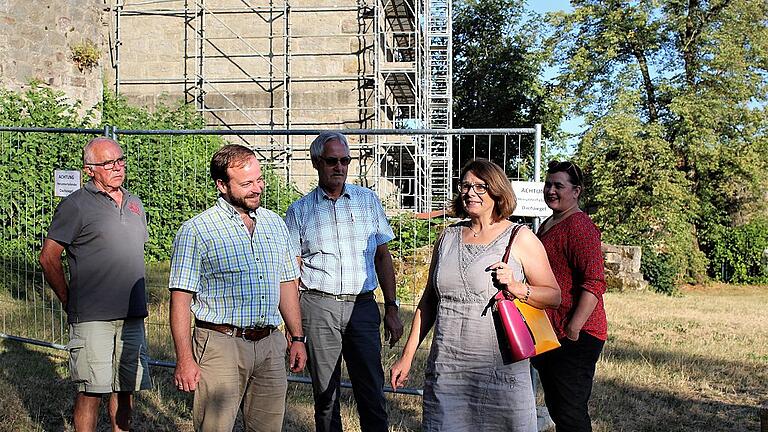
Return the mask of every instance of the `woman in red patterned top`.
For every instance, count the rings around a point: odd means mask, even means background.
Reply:
[[[547,310],[562,347],[535,357],[532,363],[539,373],[545,395],[546,404],[558,432],[569,431],[592,431],[588,409],[588,402],[591,393],[596,364],[607,337],[607,324],[602,295],[605,291],[604,262],[601,250],[601,233],[588,216],[579,208],[578,199],[583,190],[583,177],[581,169],[570,161],[560,162],[554,161],[549,164],[544,189],[544,197],[547,204],[553,211],[553,215],[543,222],[537,234],[546,249],[551,266],[561,290],[562,305],[556,310]]]

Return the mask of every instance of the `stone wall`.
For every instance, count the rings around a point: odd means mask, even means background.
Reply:
[[[648,282],[644,280],[640,269],[642,254],[640,246],[620,246],[603,243],[601,247],[605,262],[605,275],[608,291],[621,291],[644,290],[648,288]]]
[[[81,113],[101,101],[103,84],[102,66],[107,52],[102,37],[103,0],[51,0],[41,1],[19,0],[0,0],[0,86],[13,91],[23,91],[31,81],[37,81],[63,92],[73,101],[78,100],[82,102]],[[101,52],[98,63],[92,67],[81,69],[73,58],[73,48],[91,43]]]

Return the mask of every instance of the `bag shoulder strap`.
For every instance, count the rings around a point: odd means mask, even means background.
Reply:
[[[516,236],[520,230],[523,226],[522,224],[516,224],[512,229],[508,243],[506,247],[505,252],[501,260],[505,263],[507,263],[510,255],[511,247]]]
[[[516,224],[512,228],[510,235],[509,241],[502,259],[503,262],[507,263],[510,252],[511,246],[516,236],[523,225],[521,224]],[[497,301],[507,299],[507,293],[503,290],[499,290],[489,301],[480,316],[485,316],[488,309],[494,306]]]

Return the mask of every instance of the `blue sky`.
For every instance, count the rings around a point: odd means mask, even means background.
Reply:
[[[547,12],[560,11],[573,11],[569,0],[527,0],[528,8],[538,13],[543,14]],[[566,120],[560,127],[565,131],[571,133],[579,133],[583,128],[583,118],[580,117]],[[545,78],[549,78],[555,74],[555,70],[545,70]],[[569,144],[570,151],[573,151],[576,143],[572,141]]]
[[[541,1],[533,0],[529,0],[528,3],[528,7],[533,10],[539,13],[543,13],[552,11],[565,10],[569,11],[572,10],[570,3],[570,1],[564,0],[553,0],[551,1],[547,0]]]

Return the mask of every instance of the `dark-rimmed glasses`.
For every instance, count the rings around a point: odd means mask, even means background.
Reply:
[[[331,166],[335,166],[339,163],[344,166],[348,166],[350,163],[352,159],[350,156],[340,157],[342,158],[332,157],[324,157],[320,156],[320,159],[324,161],[326,165]]]
[[[88,163],[85,165],[93,166],[97,166],[101,167],[106,170],[113,170],[116,165],[123,168],[126,164],[126,158],[127,157],[123,156],[117,159],[105,161],[100,163]]]
[[[461,182],[458,184],[458,188],[461,193],[468,193],[471,188],[478,195],[482,195],[486,193],[488,189],[488,185],[484,183],[477,183]]]

